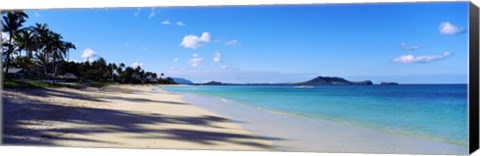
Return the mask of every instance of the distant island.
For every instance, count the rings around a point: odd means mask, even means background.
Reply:
[[[221,82],[213,81],[209,81],[211,82],[204,83],[200,85],[228,85]]]
[[[397,85],[400,83],[394,82],[382,82],[379,84],[384,85]]]
[[[177,84],[191,85],[195,84],[189,80],[183,78],[173,77],[172,76],[173,81]]]
[[[373,85],[372,81],[368,80],[357,82],[349,81],[343,78],[337,77],[325,77],[319,76],[311,80],[305,82],[297,83],[299,85]]]
[[[216,81],[212,81],[205,83],[196,83],[193,85],[373,85],[373,82],[369,80],[361,81],[349,81],[343,78],[337,77],[327,77],[319,76],[315,78],[308,81],[295,83],[224,83]]]

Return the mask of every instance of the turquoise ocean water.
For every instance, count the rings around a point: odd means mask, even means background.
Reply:
[[[394,133],[431,139],[439,141],[468,146],[468,132],[467,85],[463,84],[453,85],[373,85],[368,86],[352,85],[315,86],[315,88],[297,88],[289,85],[275,86],[270,85],[266,86],[173,86],[161,87],[166,91],[180,93],[188,93],[224,99],[226,105],[236,103],[251,106],[260,109],[311,118],[324,119],[373,128]]]

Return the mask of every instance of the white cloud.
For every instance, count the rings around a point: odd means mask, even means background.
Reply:
[[[189,63],[191,67],[196,67],[205,59],[201,58],[192,58]]]
[[[164,20],[166,21],[162,21],[161,24],[164,25],[168,25],[173,24],[168,20]]]
[[[185,24],[184,23],[180,21],[176,22],[173,22],[169,20],[164,20],[166,21],[162,21],[161,24],[164,25],[170,25],[174,24],[178,26],[185,26]]]
[[[226,65],[224,65],[220,68],[225,69],[227,69],[228,66]]]
[[[240,43],[236,40],[230,40],[232,41],[228,41],[224,43],[225,45],[234,46],[238,45]]]
[[[200,38],[201,41],[206,42],[210,42],[210,38],[211,38],[210,34],[208,32],[204,32],[203,34],[202,32],[202,36]]]
[[[453,23],[448,22],[444,22],[440,24],[439,29],[441,34],[446,35],[454,35],[464,32],[464,28],[451,24]]]
[[[140,15],[141,9],[139,8],[138,7],[137,11],[136,11],[133,13],[135,17],[138,17]]]
[[[194,53],[193,55],[192,53],[192,57],[198,57],[200,55],[198,53]]]
[[[83,52],[81,56],[82,58],[87,59],[88,59],[94,56],[95,54],[96,56],[96,52],[93,50],[89,48],[88,48],[84,50],[83,51]]]
[[[222,56],[220,52],[218,51],[217,50],[214,56],[213,61],[216,63],[222,62]]]
[[[174,62],[174,63],[179,61],[178,57],[177,59],[176,57],[175,60],[174,58],[172,62]]]
[[[36,11],[34,13],[35,17],[39,18],[40,17],[42,16]]]
[[[439,55],[432,55],[414,56],[410,54],[404,55],[403,55],[394,59],[393,61],[396,62],[408,64],[413,63],[425,63],[433,61],[442,59],[447,58],[453,55],[452,53],[448,52],[444,52],[443,54]]]
[[[132,63],[131,67],[135,68],[139,67],[143,67],[145,65],[143,63],[139,63],[135,62],[133,63]]]
[[[402,42],[400,45],[402,49],[409,50],[416,50],[420,48],[418,45],[407,45],[407,44]]]
[[[157,15],[156,14],[155,8],[152,8],[148,17],[149,18],[153,18]]]
[[[185,26],[185,24],[184,23],[179,21],[180,22],[176,22],[176,25],[179,26]]]
[[[189,35],[188,35],[184,37],[180,46],[182,46],[186,48],[196,49],[200,47],[204,46],[205,43],[209,43],[210,41],[211,36],[210,35],[208,32],[203,32],[201,36]]]

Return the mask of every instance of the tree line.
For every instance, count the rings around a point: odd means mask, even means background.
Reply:
[[[60,62],[61,66],[58,71],[60,73],[68,73],[81,76],[79,78],[80,82],[81,81],[89,80],[101,82],[114,82],[126,84],[173,84],[175,83],[172,78],[169,77],[163,78],[164,74],[162,73],[158,74],[150,71],[146,71],[139,66],[135,67],[125,66],[124,62],[117,65],[118,64],[112,63],[106,63],[105,59],[99,58],[96,60],[91,62],[89,61],[82,62],[66,61]]]
[[[159,74],[152,72],[143,70],[140,66],[134,67],[126,67],[124,63],[117,64],[113,63],[107,63],[105,59],[101,57],[91,62],[89,61],[80,62],[68,61],[69,54],[71,50],[76,49],[76,46],[71,42],[65,41],[61,34],[57,33],[50,29],[48,25],[44,23],[37,23],[33,26],[23,26],[29,16],[22,11],[2,11],[2,32],[7,35],[2,35],[2,58],[4,78],[9,79],[13,78],[9,72],[12,68],[20,68],[27,73],[26,77],[32,79],[51,79],[56,80],[61,75],[72,74],[76,76],[75,81],[89,81],[110,82],[139,84],[150,83],[173,84],[173,79],[169,77],[163,78],[163,73]]]

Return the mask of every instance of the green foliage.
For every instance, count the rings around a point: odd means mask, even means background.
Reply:
[[[33,26],[25,27],[23,25],[28,17],[23,11],[6,11],[2,16],[2,20],[3,32],[8,34],[7,40],[3,41],[2,58],[7,73],[11,67],[22,68],[27,74],[29,79],[47,79],[52,80],[62,78],[66,81],[70,82],[75,81],[91,86],[100,87],[114,83],[131,84],[174,84],[171,78],[163,78],[163,73],[158,77],[157,73],[146,71],[140,67],[126,67],[124,63],[117,64],[113,63],[108,63],[103,57],[93,61],[78,62],[66,61],[71,49],[77,49],[73,43],[63,40],[62,35],[51,30],[47,24],[43,24],[37,23]],[[36,88],[66,86],[34,81],[15,81],[7,79],[4,83],[6,88]],[[72,73],[77,78],[71,78]],[[66,87],[79,87],[75,85],[69,86]]]
[[[9,11],[1,18],[3,19],[2,26],[2,31],[8,34],[8,40],[1,43],[5,49],[2,53],[4,65],[6,67],[6,71],[8,72],[11,65],[13,55],[17,50],[18,49],[15,42],[14,42],[16,37],[17,38],[24,28],[23,29],[23,25],[28,17],[29,16],[22,11]]]
[[[78,76],[81,82],[115,83],[126,84],[174,84],[174,80],[168,77],[164,78],[158,77],[158,74],[150,71],[146,71],[140,67],[132,68],[134,67],[126,67],[125,64],[121,63],[118,65],[114,63],[107,63],[105,59],[101,57],[91,62],[87,61],[83,62],[72,62],[74,61],[66,62],[59,62],[58,74],[62,75],[68,73]],[[159,75],[163,76],[163,72]]]
[[[52,84],[44,82],[30,81],[23,81],[13,80],[3,81],[3,87],[6,88],[41,88],[58,87],[62,87],[63,85],[56,84]]]
[[[35,67],[35,61],[32,59],[25,56],[19,56],[15,58],[13,65],[14,66],[18,68],[22,68],[27,69]]]

